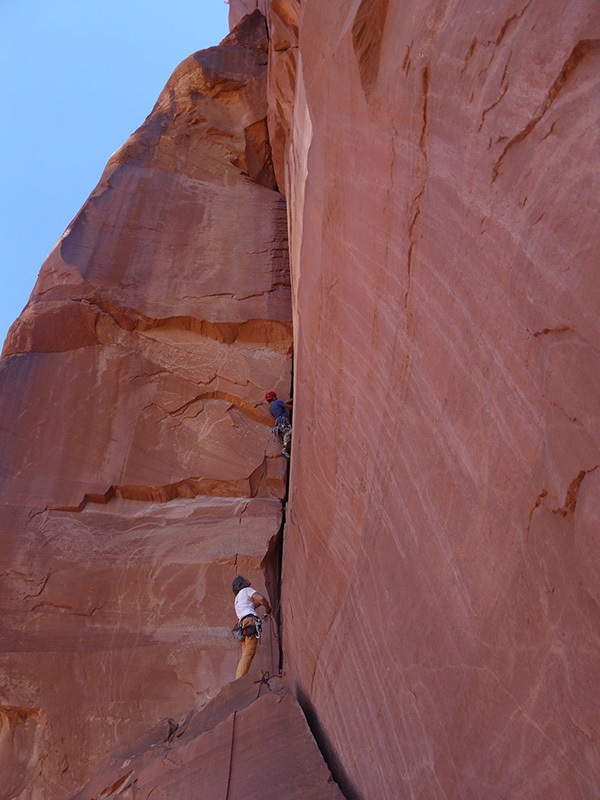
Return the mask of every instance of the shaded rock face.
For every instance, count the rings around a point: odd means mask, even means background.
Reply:
[[[229,22],[232,27],[257,9],[263,13],[268,21],[269,42],[268,53],[269,66],[268,85],[268,131],[274,175],[278,185],[282,191],[293,183],[286,171],[289,166],[289,150],[292,128],[294,124],[294,106],[298,51],[298,31],[300,15],[300,0],[230,0]]]
[[[44,264],[27,308],[10,330],[0,363],[2,435],[0,443],[0,630],[0,798],[64,798],[88,779],[99,757],[168,716],[177,721],[206,704],[234,675],[240,647],[233,637],[232,579],[240,572],[275,603],[273,576],[278,566],[271,556],[281,523],[286,467],[270,429],[273,424],[263,397],[266,389],[289,393],[291,362],[291,319],[285,200],[277,191],[267,136],[267,39],[264,19],[257,11],[218,47],[189,56],[173,74],[146,122],[111,159],[98,186]],[[280,651],[268,628],[259,646],[253,671],[277,672]]]
[[[229,8],[229,22],[230,28],[234,28],[242,21],[244,17],[252,13],[257,9],[261,11],[266,18],[269,12],[270,0],[228,0]]]
[[[593,798],[600,794],[597,686],[600,680],[598,525],[600,466],[598,215],[600,21],[598,3],[478,3],[302,0],[288,193],[296,338],[293,455],[282,583],[286,672],[316,723],[348,797]],[[311,621],[308,630],[294,623],[302,614]]]

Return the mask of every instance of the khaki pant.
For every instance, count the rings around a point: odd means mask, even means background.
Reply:
[[[255,635],[244,639],[241,644],[242,654],[236,670],[236,679],[240,678],[248,672],[253,659],[257,650],[258,640]],[[247,618],[242,619],[242,627],[246,620]]]

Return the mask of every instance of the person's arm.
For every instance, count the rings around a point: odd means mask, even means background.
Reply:
[[[251,597],[256,609],[259,606],[263,606],[268,614],[272,613],[271,612],[271,607],[268,601],[259,593],[255,592]]]

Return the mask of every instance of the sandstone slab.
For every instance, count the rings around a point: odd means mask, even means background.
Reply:
[[[597,253],[600,18],[594,2],[521,4],[508,0],[484,10],[479,3],[369,1],[333,3],[307,0],[301,4],[295,98],[287,164],[295,335],[294,435],[283,576],[284,620],[311,619],[308,634],[291,622],[284,627],[285,671],[316,722],[342,788],[354,797],[587,798],[600,793],[600,755],[597,733],[600,650],[595,563],[600,452],[598,383],[600,347]]]
[[[341,800],[342,795],[324,764],[299,706],[291,694],[276,679],[265,681],[253,673],[223,689],[219,696],[201,712],[189,715],[179,722],[167,720],[126,749],[112,755],[85,788],[74,796],[73,800],[116,797],[144,799],[151,798],[186,800],[201,797],[259,797],[263,800]]]

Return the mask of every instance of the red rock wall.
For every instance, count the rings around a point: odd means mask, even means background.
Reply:
[[[302,785],[292,756],[308,743],[294,705],[278,693],[246,703],[253,676],[221,691],[216,719],[187,714],[205,705],[233,675],[238,646],[227,638],[231,577],[239,570],[262,582],[261,565],[279,525],[285,476],[261,398],[267,385],[286,394],[290,367],[290,318],[294,323],[294,438],[283,559],[284,678],[295,690],[347,798],[596,799],[600,790],[596,686],[600,678],[598,544],[600,471],[596,246],[600,13],[593,0],[542,3],[363,0],[230,0],[232,24],[259,6],[268,16],[269,44],[255,14],[220,47],[196,55],[179,66],[146,123],[112,159],[99,186],[45,264],[28,308],[10,332],[1,363],[2,471],[0,657],[0,798],[62,798],[88,778],[103,753],[118,749],[78,797],[174,797],[222,783],[231,764],[235,709],[247,739],[276,744],[285,796],[337,798],[338,792],[304,748]],[[273,671],[277,654],[267,641],[256,666]],[[284,251],[288,231],[292,265],[292,314]],[[166,716],[176,722],[150,732],[139,746],[131,741]]]
[[[166,717],[178,720],[207,703],[234,675],[240,647],[234,639],[231,581],[239,571],[266,593],[263,561],[280,527],[286,465],[270,432],[272,421],[262,397],[266,389],[289,393],[291,366],[291,321],[285,200],[276,190],[267,134],[267,37],[260,13],[246,20],[221,46],[192,55],[174,72],[147,121],[112,158],[99,184],[43,266],[28,307],[9,333],[0,365],[2,436],[0,443],[0,632],[0,798],[43,800],[67,797],[88,778],[99,758]],[[254,663],[256,670],[276,671],[279,655],[268,628]]]
[[[599,704],[595,688],[600,682],[599,604],[600,366],[598,239],[600,144],[600,9],[596,2],[422,2],[302,0],[291,146],[287,159],[295,335],[294,435],[283,574],[285,671],[318,726],[348,798],[596,798],[600,793]]]
[[[300,800],[344,800],[323,761],[300,708],[290,692],[276,678],[257,683],[248,675],[225,687],[211,703],[199,712],[191,712],[179,725],[173,720],[165,720],[137,740],[119,749],[106,760],[99,771],[71,800],[93,800],[118,797],[128,800],[157,797],[175,800],[196,800],[200,798],[221,798],[252,797],[270,800],[293,798]]]

